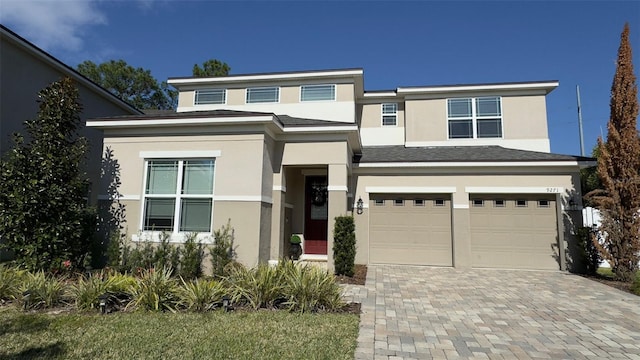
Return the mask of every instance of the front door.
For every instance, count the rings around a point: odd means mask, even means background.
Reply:
[[[327,176],[308,176],[305,180],[305,202],[304,253],[309,254],[318,254],[327,255],[327,250],[328,203],[327,180]]]

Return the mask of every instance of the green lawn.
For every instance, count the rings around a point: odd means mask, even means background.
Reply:
[[[91,358],[126,359],[353,359],[358,331],[358,316],[350,314],[301,314],[278,311],[237,312],[227,313],[217,311],[202,314],[194,313],[117,313],[104,316],[92,314],[60,314],[54,315],[23,313],[13,307],[0,307],[0,359],[87,359]]]

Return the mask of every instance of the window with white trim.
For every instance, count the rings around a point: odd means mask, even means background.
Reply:
[[[503,136],[502,131],[502,122],[501,97],[495,96],[491,97],[461,98],[447,99],[447,109],[448,131],[449,139],[474,138],[500,138]]]
[[[183,232],[211,232],[211,226],[213,206],[213,192],[215,159],[188,159],[184,160],[172,159],[151,159],[146,161],[146,171],[145,188],[143,204],[143,218],[142,231],[165,231],[174,233]]]
[[[381,103],[382,113],[382,126],[397,126],[397,103]]]
[[[300,99],[302,102],[311,101],[331,101],[336,100],[336,87],[335,83],[330,85],[304,85],[300,87],[301,90]]]
[[[279,95],[280,91],[279,87],[261,87],[257,88],[246,88],[246,103],[279,103]]]
[[[195,94],[194,105],[220,104],[226,104],[226,89],[209,89],[207,90],[196,90]]]

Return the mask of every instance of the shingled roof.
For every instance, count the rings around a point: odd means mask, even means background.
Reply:
[[[303,118],[291,117],[287,115],[276,115],[281,124],[285,127],[290,127],[313,126],[354,126],[354,123],[322,120],[312,119]]]
[[[585,157],[539,152],[505,148],[500,146],[450,146],[426,147],[381,146],[375,146],[371,147],[363,147],[361,154],[354,156],[354,162],[359,163],[411,162],[494,162],[559,161],[595,161],[594,159]]]
[[[138,115],[129,115],[106,117],[94,120],[120,121],[135,120],[170,119],[190,118],[225,117],[239,117],[262,116],[275,116],[277,122],[283,127],[298,127],[337,126],[354,126],[354,123],[332,121],[292,117],[287,115],[276,115],[272,113],[264,112],[256,112],[229,110],[194,111],[182,112],[177,112],[170,110],[146,110],[144,114]]]

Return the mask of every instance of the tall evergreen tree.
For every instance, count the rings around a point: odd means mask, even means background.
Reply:
[[[203,63],[201,68],[198,64],[194,64],[192,71],[193,77],[217,77],[228,76],[230,69],[229,65],[216,59],[209,59]]]
[[[88,181],[83,171],[85,157],[88,147],[86,139],[79,136],[78,131],[82,124],[79,114],[82,108],[78,100],[78,90],[71,79],[66,78],[51,84],[39,92],[39,111],[36,118],[25,122],[29,142],[20,134],[13,134],[15,146],[0,162],[0,237],[3,241],[3,246],[13,251],[19,264],[31,270],[43,269],[48,270],[81,265],[90,247],[90,241],[95,231],[96,215],[94,210],[87,205]]]
[[[600,151],[597,170],[603,189],[594,191],[593,201],[601,213],[602,218],[600,231],[604,234],[604,244],[596,244],[602,252],[603,257],[609,261],[616,276],[623,280],[630,280],[638,267],[640,247],[640,217],[638,212],[640,208],[640,145],[637,129],[638,104],[636,78],[633,71],[632,52],[629,42],[629,27],[626,23],[621,38],[616,69],[612,85],[607,140],[597,139]]]

